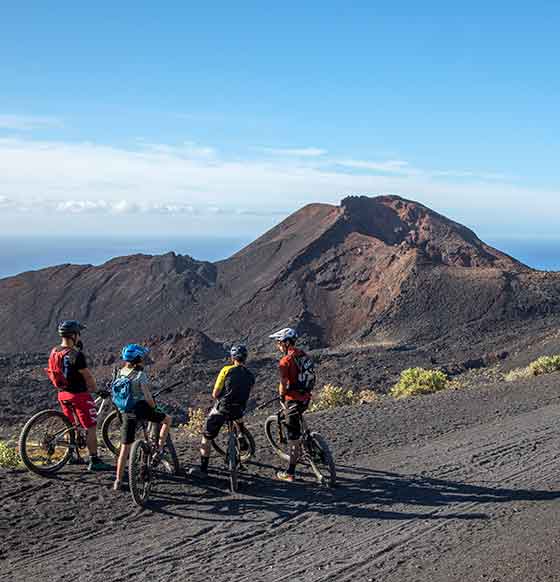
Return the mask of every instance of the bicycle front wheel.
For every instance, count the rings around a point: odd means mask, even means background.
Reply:
[[[271,415],[266,420],[264,426],[266,437],[276,454],[282,459],[286,461],[290,461],[289,445],[284,424],[278,421],[278,415]]]
[[[310,465],[319,483],[328,487],[334,487],[336,484],[336,469],[333,457],[327,442],[322,435],[316,432],[311,432],[304,445]]]
[[[107,448],[113,455],[118,456],[120,448],[121,436],[121,418],[117,410],[113,410],[104,419],[101,430],[102,438],[103,442]]]
[[[132,445],[130,452],[129,467],[129,481],[130,489],[134,503],[141,507],[145,506],[148,501],[152,484],[152,475],[150,463],[150,448],[146,442],[142,440],[136,440]]]
[[[244,426],[242,430],[238,434],[238,439],[245,439],[247,450],[242,450],[240,446],[240,461],[243,463],[247,462],[255,455],[256,447],[254,438],[248,428]],[[224,458],[226,457],[227,443],[223,437],[221,439],[219,434],[216,438],[211,441],[212,446],[217,453]]]
[[[172,440],[170,435],[168,434],[166,444],[163,451],[163,456],[161,460],[161,464],[165,472],[175,476],[179,476],[181,470],[179,460]]]
[[[236,493],[238,489],[238,473],[239,459],[237,447],[237,439],[234,433],[232,432],[229,437],[228,443],[227,456],[226,458],[230,476],[230,488],[232,493]]]
[[[48,475],[56,473],[68,462],[75,447],[76,437],[73,425],[61,412],[53,410],[48,410],[37,413],[29,419],[22,429],[19,440],[19,452],[24,465],[31,471],[40,475]]]

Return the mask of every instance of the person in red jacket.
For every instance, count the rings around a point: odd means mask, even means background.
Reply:
[[[53,385],[58,391],[58,400],[64,415],[73,423],[76,417],[80,425],[87,431],[86,442],[90,457],[88,467],[89,471],[104,470],[112,468],[98,457],[96,432],[97,420],[97,411],[92,395],[97,389],[96,381],[87,365],[86,358],[81,348],[80,333],[86,327],[76,320],[64,320],[58,324],[58,333],[61,338],[61,343],[52,349],[49,358],[47,373]]]
[[[308,356],[295,346],[298,336],[297,332],[291,328],[284,328],[269,336],[272,339],[276,340],[277,347],[283,355],[279,362],[279,371],[280,375],[279,392],[284,410],[289,446],[289,452],[290,456],[288,468],[284,471],[278,471],[276,475],[279,480],[290,482],[294,482],[297,461],[300,455],[302,430],[302,414],[307,410],[311,397],[310,392],[301,389],[299,378],[300,371],[297,361]]]

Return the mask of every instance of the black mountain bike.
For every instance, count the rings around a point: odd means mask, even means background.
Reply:
[[[240,446],[240,440],[241,432],[239,426],[235,421],[229,420],[227,423],[227,432],[228,436],[227,443],[227,447],[225,457],[226,464],[229,472],[230,488],[232,493],[236,493],[238,490],[238,476],[242,460]]]
[[[113,455],[118,456],[120,447],[121,431],[121,425],[122,423],[121,414],[113,404],[113,409],[105,418],[101,426],[101,434],[103,442],[108,449]],[[160,390],[154,394],[154,398],[160,394],[170,392],[174,388],[183,383],[180,381]],[[174,449],[173,444],[169,438],[170,445],[168,445]]]
[[[239,455],[241,463],[246,463],[255,455],[256,447],[254,437],[244,423],[240,423],[233,421],[237,427],[235,432],[238,444]],[[221,433],[216,438],[211,441],[213,449],[221,456],[225,459],[226,458],[229,445],[229,439],[230,431],[226,433],[219,432]],[[223,438],[222,434],[228,435]]]
[[[302,427],[301,448],[301,455],[298,461],[310,466],[319,484],[333,488],[336,484],[336,469],[333,457],[326,439],[319,433],[308,428],[305,418],[304,413],[301,418]],[[264,426],[266,437],[276,454],[282,459],[286,461],[290,459],[284,407],[278,413],[270,416],[266,420]],[[277,398],[269,402],[274,402]]]
[[[33,415],[25,424],[20,434],[19,441],[19,449],[23,464],[31,471],[42,476],[55,474],[65,466],[73,456],[79,463],[81,460],[80,451],[86,448],[86,432],[77,421],[77,415],[73,413],[74,419],[72,423],[60,410],[44,410]],[[98,408],[98,417],[111,403],[109,392],[105,390],[98,390],[95,403]],[[71,402],[66,403],[72,409]]]

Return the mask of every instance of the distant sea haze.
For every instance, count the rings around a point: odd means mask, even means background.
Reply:
[[[76,239],[45,237],[0,237],[0,278],[28,271],[66,263],[98,265],[115,257],[139,253],[150,254],[161,254],[171,251],[181,254],[188,254],[199,260],[215,261],[229,257],[249,243],[250,239],[232,238],[191,238],[145,239],[141,240],[86,238]],[[560,239],[511,239],[486,237],[484,241],[535,269],[560,271]]]

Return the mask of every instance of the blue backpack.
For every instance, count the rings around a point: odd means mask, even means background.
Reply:
[[[131,412],[134,408],[136,401],[133,396],[132,385],[133,380],[128,376],[116,376],[111,383],[111,396],[113,402],[120,412],[125,413]]]

